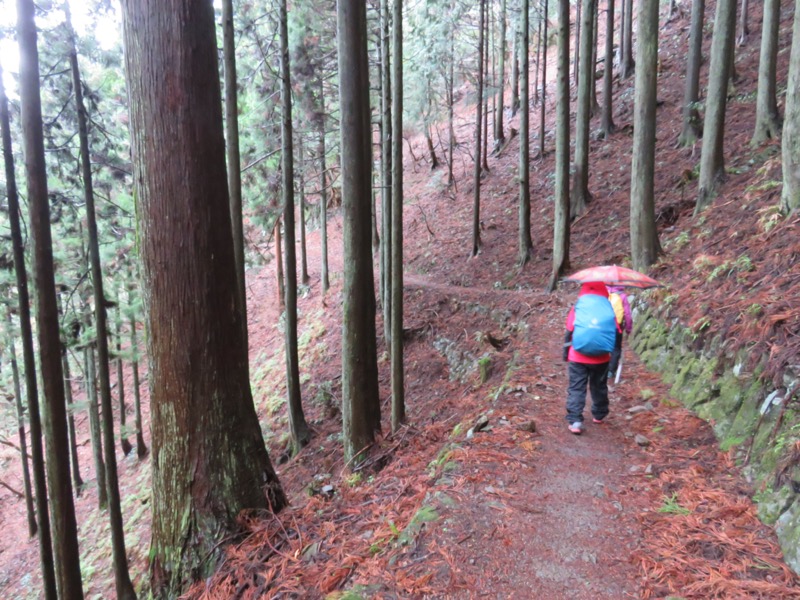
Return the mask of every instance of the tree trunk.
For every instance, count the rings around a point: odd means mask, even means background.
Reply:
[[[454,162],[454,152],[456,145],[454,122],[454,103],[455,105],[454,92],[455,38],[454,26],[451,23],[449,34],[449,46],[450,50],[449,63],[447,69],[447,82],[446,86],[447,92],[448,114],[448,188],[456,183],[453,172]],[[452,0],[451,10],[454,10],[456,0]]]
[[[141,460],[147,456],[148,450],[144,440],[143,433],[141,409],[140,383],[139,378],[139,360],[138,362],[139,350],[136,329],[136,319],[132,311],[130,318],[130,337],[132,357],[131,361],[132,365],[134,402],[135,414],[135,422],[137,446],[137,457]]]
[[[518,232],[518,265],[521,269],[531,259],[532,243],[530,229],[531,210],[530,199],[530,185],[529,112],[529,30],[529,0],[521,0],[521,9],[522,50],[520,71],[521,75],[521,102],[523,109],[520,115],[520,146],[518,183],[519,181]]]
[[[539,75],[541,56],[541,52],[543,44],[542,30],[543,20],[540,16],[537,20],[537,32],[535,45],[536,49],[536,54],[534,72],[534,76],[533,91],[534,95],[533,100],[533,106],[536,106],[539,102]]]
[[[403,153],[402,143],[403,118],[403,55],[402,32],[402,0],[394,0],[392,21],[393,27],[392,56],[393,64],[392,77],[392,184],[393,182],[391,225],[392,232],[391,261],[392,280],[391,355],[392,419],[392,431],[396,433],[406,419],[404,386],[403,311],[404,304],[403,293]]]
[[[127,412],[125,400],[125,393],[123,372],[122,349],[122,316],[119,309],[121,300],[117,297],[118,306],[116,324],[116,370],[118,389],[117,388],[120,418],[120,445],[124,455],[126,456],[132,451],[132,446],[127,437],[127,428],[126,424],[127,416]]]
[[[794,17],[793,32],[786,97],[785,112],[782,140],[783,187],[781,201],[781,211],[786,214],[795,212],[800,206],[800,10],[795,9]]]
[[[597,99],[596,86],[596,75],[598,36],[599,13],[598,0],[595,0],[595,5],[593,15],[592,30],[593,34],[591,52],[590,87],[590,118],[594,117],[601,112],[601,108]]]
[[[573,219],[584,212],[591,199],[588,187],[589,169],[589,145],[591,106],[591,80],[595,74],[591,64],[592,58],[592,49],[594,14],[596,6],[596,0],[582,0],[583,4],[582,13],[582,21],[580,74],[576,112],[576,134],[573,185],[570,211]]]
[[[381,107],[382,111],[381,122],[381,171],[383,243],[382,250],[383,269],[382,274],[382,290],[381,303],[383,312],[384,338],[388,349],[391,345],[392,287],[391,255],[392,251],[392,193],[393,189],[392,170],[392,89],[391,66],[391,28],[392,18],[390,0],[381,0],[381,58],[382,62],[381,77]]]
[[[305,419],[302,406],[299,373],[299,363],[297,337],[297,279],[295,225],[293,135],[288,33],[286,0],[280,0],[279,26],[280,30],[281,58],[282,132],[282,189],[284,211],[285,241],[284,255],[285,259],[284,273],[285,279],[285,348],[287,387],[287,400],[289,423],[292,437],[293,453],[299,452],[309,441],[311,434]]]
[[[499,59],[498,71],[499,73],[499,82],[497,94],[497,106],[495,122],[495,138],[500,145],[505,141],[504,130],[504,91],[505,79],[506,61],[507,31],[507,0],[501,0],[500,26]]]
[[[573,60],[573,71],[574,83],[577,87],[579,84],[579,76],[580,54],[582,50],[581,36],[583,0],[576,0],[575,38],[575,50]]]
[[[654,203],[654,181],[656,126],[657,76],[659,19],[658,2],[651,0],[640,0],[638,10],[639,15],[636,63],[638,67],[636,71],[634,109],[634,131],[633,138],[630,219],[631,255],[634,268],[643,271],[656,262],[660,249],[656,227]]]
[[[624,6],[624,20],[622,24],[622,35],[623,45],[622,58],[620,66],[620,76],[624,79],[631,76],[635,67],[633,57],[633,0],[623,0]]]
[[[300,223],[301,272],[301,283],[306,287],[309,283],[310,279],[308,271],[307,249],[306,236],[306,207],[305,184],[305,157],[303,139],[302,133],[299,137],[299,151],[300,167],[298,175],[298,182],[300,201],[299,211]]]
[[[669,5],[668,13],[668,17],[667,21],[669,22],[672,18],[674,15],[676,11],[676,0],[670,0]]]
[[[559,0],[558,9],[558,28],[556,106],[556,133],[554,234],[553,239],[553,266],[548,288],[551,292],[555,289],[560,278],[569,267],[570,225],[569,161],[570,149],[570,114],[569,91],[569,45],[570,9],[569,0]]]
[[[67,421],[70,453],[71,471],[73,484],[76,496],[80,496],[84,485],[80,473],[76,433],[73,410],[72,380],[70,370],[68,354],[66,345],[63,346],[62,359],[65,383],[65,398],[67,406]]]
[[[740,34],[739,33],[738,45],[741,46],[747,42],[747,38],[750,32],[749,27],[748,15],[749,9],[749,0],[742,0],[741,9]],[[766,14],[766,0],[764,6],[764,11]],[[763,31],[763,24],[762,22],[762,33]]]
[[[541,94],[540,119],[539,128],[539,156],[544,157],[545,122],[546,102],[547,51],[548,29],[548,0],[544,0],[544,8],[542,50],[542,71]]]
[[[85,383],[87,397],[92,449],[98,490],[98,505],[101,510],[108,506],[108,487],[106,481],[106,468],[102,450],[103,446],[98,403],[97,398],[97,382],[95,364],[94,351],[91,347],[87,347],[84,353],[85,371],[86,376]]]
[[[242,530],[236,517],[245,509],[280,510],[287,501],[268,456],[251,395],[241,312],[238,307],[224,146],[213,5],[185,0],[149,3],[123,0],[123,21],[140,245],[145,289],[151,388],[151,424],[153,453],[151,581],[155,597],[176,597],[189,581],[209,576],[230,537]]]
[[[512,93],[511,104],[511,116],[514,117],[519,109],[519,50],[521,35],[518,25],[514,32],[514,38],[512,50],[512,72],[511,89]]]
[[[752,145],[757,145],[769,139],[777,139],[780,135],[781,125],[777,102],[777,86],[776,79],[778,44],[780,17],[780,0],[764,0],[760,58],[759,66],[756,111],[756,122]]]
[[[8,351],[10,355],[18,426],[18,434],[26,508],[29,536],[33,538],[37,533],[37,523],[35,513],[34,499],[32,494],[25,428],[24,408],[22,403],[20,378],[14,341],[15,336],[11,335]],[[11,329],[11,314],[7,312],[7,321]],[[4,93],[1,102],[6,105]],[[0,118],[6,119],[6,115]]]
[[[110,385],[107,315],[101,268],[88,137],[88,119],[82,96],[82,86],[77,59],[77,53],[68,5],[66,3],[66,19],[70,34],[70,60],[79,128],[80,149],[91,268],[91,277],[94,296],[102,419],[105,467],[112,546],[112,553],[117,597],[126,600],[134,600],[136,595],[130,578],[125,547],[114,443],[114,429]],[[120,434],[121,448],[126,455],[132,449],[124,430],[125,412],[121,362],[117,364],[117,372],[120,415]],[[117,339],[119,344],[119,329]]]
[[[327,177],[325,131],[325,116],[323,85],[321,77],[319,81],[320,91],[320,112],[318,136],[318,151],[320,163],[320,191],[319,210],[321,237],[321,283],[323,296],[326,294],[330,286],[328,264],[327,210]]]
[[[701,119],[698,108],[699,95],[700,70],[702,59],[702,49],[705,0],[693,0],[690,29],[689,52],[687,62],[686,83],[682,116],[683,123],[682,130],[679,140],[680,145],[686,147],[694,144],[701,134]]]
[[[340,85],[341,150],[344,259],[342,359],[342,378],[343,432],[345,459],[348,463],[357,462],[368,447],[372,445],[381,426],[376,350],[374,281],[370,248],[370,198],[371,142],[367,48],[366,6],[361,0],[340,0],[337,5],[337,24]]]
[[[614,19],[614,0],[607,0],[607,10],[606,31],[603,86],[603,106],[601,126],[603,137],[607,139],[613,134],[616,128],[613,119],[613,107],[612,100],[613,86],[613,56],[614,52],[613,47]]]
[[[245,343],[248,348],[246,277],[245,272],[245,247],[243,225],[243,214],[239,138],[237,78],[235,48],[235,34],[233,8],[233,0],[222,0],[223,53],[225,104],[226,148],[228,171],[228,184],[230,199],[230,207],[236,274],[237,299],[240,311],[244,316],[243,323]]]
[[[474,162],[473,193],[473,212],[472,245],[471,256],[477,256],[481,246],[480,227],[480,194],[481,172],[482,122],[483,88],[483,66],[484,30],[484,13],[486,0],[480,0],[480,7],[478,53],[478,64],[476,115],[476,132]]]
[[[53,558],[52,541],[47,502],[47,487],[42,440],[42,432],[33,342],[27,274],[25,265],[24,246],[20,224],[20,211],[14,164],[9,118],[8,103],[3,83],[3,70],[0,66],[0,123],[2,135],[6,188],[17,290],[19,319],[27,405],[30,414],[29,418],[31,453],[35,499],[36,518],[38,522],[40,565],[42,577],[42,590],[46,600],[57,600],[57,589]]]
[[[489,98],[490,94],[486,87],[492,85],[489,76],[489,51],[490,47],[489,40],[489,7],[490,9],[489,0],[485,0],[484,11],[484,27],[483,46],[484,67],[483,84],[484,88],[482,96],[484,100],[483,121],[483,128],[481,158],[481,165],[482,171],[489,172],[488,159],[488,145],[489,129],[488,125],[489,103]]]
[[[283,261],[282,238],[281,230],[282,224],[280,215],[274,224],[276,252],[275,250],[276,270],[276,278],[278,294],[278,304],[282,312],[285,308],[285,286]]]
[[[63,600],[83,599],[77,531],[70,471],[65,398],[52,248],[52,243],[39,83],[39,65],[33,0],[17,0],[17,28],[20,58],[19,86],[29,211],[29,225],[33,248],[36,297],[36,310],[41,372],[46,409],[44,413],[45,419],[47,465],[52,523],[52,539],[59,595]]]
[[[709,205],[715,196],[718,183],[724,175],[724,130],[729,76],[734,43],[736,15],[736,0],[717,0],[714,24],[714,31],[711,48],[711,59],[703,131],[702,153],[700,163],[699,189],[695,210],[695,215]]]

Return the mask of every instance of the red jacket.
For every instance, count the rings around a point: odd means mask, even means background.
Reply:
[[[586,364],[600,364],[610,362],[610,353],[593,356],[583,354],[577,351],[570,345],[568,353],[568,361]],[[608,299],[608,291],[604,283],[597,282],[588,282],[582,284],[578,297],[588,294],[593,294],[602,296]],[[568,332],[574,331],[574,323],[575,315],[573,306],[568,313],[566,321],[566,328]],[[571,334],[569,338],[571,341]],[[619,331],[619,325],[617,327]]]

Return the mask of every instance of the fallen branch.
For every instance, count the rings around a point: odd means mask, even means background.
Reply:
[[[15,489],[8,484],[1,480],[0,481],[0,486],[1,486],[7,489],[14,494],[17,498],[22,499],[24,498],[24,495],[20,492]]]

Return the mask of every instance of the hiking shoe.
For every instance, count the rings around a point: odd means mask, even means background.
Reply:
[[[569,431],[574,434],[579,435],[582,433],[583,429],[583,423],[579,421],[576,421],[569,425]]]
[[[604,419],[598,419],[593,417],[592,422],[595,424],[602,424],[604,423]]]

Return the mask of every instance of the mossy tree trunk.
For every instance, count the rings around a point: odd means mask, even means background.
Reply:
[[[176,597],[190,581],[210,575],[230,536],[241,531],[237,516],[245,509],[280,510],[287,501],[268,456],[251,395],[241,312],[238,305],[223,133],[213,5],[185,0],[122,0],[123,21],[140,244],[143,267],[151,382],[152,498],[151,585],[156,598]]]
[[[630,223],[631,253],[634,269],[645,270],[656,261],[660,250],[656,227],[654,203],[654,187],[656,119],[659,8],[657,0],[639,0],[638,15],[638,37],[637,41],[634,113],[634,128],[631,173]]]
[[[758,79],[756,110],[756,124],[752,144],[757,145],[769,139],[777,139],[781,132],[781,125],[777,102],[777,62],[780,16],[780,0],[764,0]]]
[[[700,164],[699,187],[695,210],[695,215],[710,204],[715,196],[718,184],[724,176],[724,134],[728,87],[733,56],[736,15],[736,0],[718,0],[714,21],[714,31],[712,40],[708,87],[703,128],[703,140]]]
[[[702,122],[698,108],[699,98],[700,69],[702,60],[702,49],[705,0],[693,0],[691,18],[689,46],[685,84],[685,89],[682,113],[682,130],[678,143],[682,146],[692,146],[700,136],[702,129]]]
[[[557,83],[556,90],[556,124],[555,193],[555,205],[553,247],[553,265],[548,290],[552,291],[556,288],[559,279],[569,267],[570,221],[569,167],[570,147],[569,63],[569,0],[559,0],[558,11]]]
[[[782,140],[783,186],[781,201],[781,210],[786,214],[794,212],[800,207],[800,11],[796,8],[794,13],[793,40],[791,49]]]
[[[370,208],[371,140],[367,46],[366,5],[359,0],[340,0],[337,5],[337,15],[340,87],[342,196],[344,253],[344,291],[342,349],[342,405],[345,461],[357,462],[359,456],[375,441],[375,435],[381,429],[376,349],[374,281],[371,254]]]

